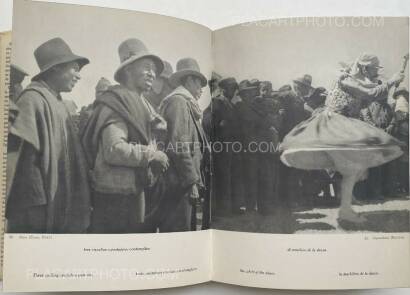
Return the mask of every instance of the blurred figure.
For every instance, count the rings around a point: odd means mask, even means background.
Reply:
[[[208,85],[210,89],[211,94],[211,98],[215,97],[219,95],[221,91],[219,87],[218,86],[219,81],[223,78],[218,74],[216,72],[212,72],[212,74],[211,78],[208,82]]]
[[[243,179],[243,170],[241,152],[233,152],[233,144],[241,139],[238,133],[240,128],[236,110],[232,100],[237,93],[238,88],[238,84],[234,77],[222,79],[217,86],[222,90],[221,94],[212,99],[212,120],[213,136],[212,141],[215,148],[213,152],[213,159],[215,190],[214,195],[215,215],[224,215],[232,213],[244,213],[245,209]]]
[[[171,93],[174,87],[170,85],[169,80],[170,76],[173,74],[173,70],[171,64],[163,59],[164,69],[160,76],[155,79],[152,86],[151,90],[145,93],[144,95],[156,110],[157,110],[159,106],[163,99]]]
[[[26,76],[28,76],[28,73],[27,73],[22,69],[16,65],[12,64],[10,66],[10,76],[9,93],[9,97],[10,101],[16,102],[23,89],[22,83]]]
[[[246,211],[251,212],[257,210],[256,204],[256,200],[258,193],[258,148],[254,146],[252,152],[248,148],[257,142],[257,128],[259,116],[255,109],[252,106],[255,97],[259,95],[259,81],[254,81],[244,80],[239,83],[238,96],[233,98],[232,102],[236,104],[236,109],[240,125],[240,140],[242,147],[241,154],[243,162],[244,179],[243,183],[245,195]]]
[[[324,107],[327,94],[326,89],[322,87],[316,87],[311,94],[305,97],[304,109],[305,109],[307,117],[309,117],[318,109]]]
[[[357,183],[355,187],[355,192],[358,199],[373,200],[384,200],[384,197],[393,191],[392,185],[394,182],[389,167],[392,163],[387,163],[378,167],[370,168],[368,171],[368,176],[366,180]],[[387,102],[388,98],[388,92],[383,95],[377,97],[374,101],[363,101],[364,107],[361,109],[359,118],[369,124],[378,128],[385,130],[389,127],[394,115],[392,108]]]
[[[282,117],[283,123],[280,132],[280,138],[281,140],[297,125],[308,117],[305,111],[305,103],[304,99],[310,94],[313,88],[311,87],[312,79],[311,75],[305,75],[302,77],[298,78],[293,81],[293,91],[290,85],[285,85],[280,88],[278,92],[278,96],[282,107]],[[281,162],[279,165],[279,198],[281,198],[282,202],[291,207],[305,207],[311,205],[311,198],[303,196],[303,180],[306,176],[306,171],[286,166]]]
[[[408,147],[409,139],[409,94],[408,90],[404,87],[400,87],[394,92],[393,97],[395,101],[393,108],[394,112],[394,117],[391,124],[386,131],[393,135],[405,144],[405,147],[403,147],[404,153],[400,158],[395,161],[395,167],[391,167],[397,172],[398,185],[398,189],[399,193],[409,194],[409,145]]]
[[[9,114],[8,118],[9,124],[12,124],[18,114],[18,108],[16,104],[16,102],[19,96],[23,90],[22,82],[23,82],[25,77],[29,75],[22,69],[16,65],[12,64],[10,66],[10,73],[9,96],[9,109],[8,107]]]
[[[84,129],[92,113],[93,109],[94,102],[86,106],[83,106],[80,111],[79,114],[78,124],[78,128],[80,136],[84,133]],[[95,99],[97,100],[99,96],[100,96],[111,86],[111,82],[103,76],[98,82],[95,88]]]

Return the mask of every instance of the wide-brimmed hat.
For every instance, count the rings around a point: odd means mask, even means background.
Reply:
[[[197,77],[201,80],[201,86],[204,87],[207,85],[207,80],[205,76],[200,72],[200,69],[198,64],[196,60],[192,58],[183,58],[178,61],[176,67],[176,72],[172,74],[170,78],[169,79],[170,84],[174,86],[175,87],[179,86],[181,83],[181,79],[184,77],[191,75]]]
[[[167,61],[163,60],[164,68],[161,74],[160,73],[160,77],[167,79],[171,78],[170,77],[173,73],[173,69],[171,64]]]
[[[164,64],[162,60],[157,56],[150,53],[145,45],[141,40],[135,38],[131,38],[122,42],[119,46],[118,50],[120,61],[120,65],[114,74],[114,79],[119,83],[119,76],[124,67],[134,62],[143,58],[149,58],[153,60],[156,66],[156,75],[159,76],[162,72],[164,68]]]
[[[219,81],[218,86],[223,89],[226,89],[230,87],[238,87],[238,84],[235,78],[231,77],[227,77],[229,78],[225,78]]]
[[[306,74],[302,77],[300,77],[293,80],[293,82],[294,82],[301,85],[312,88],[311,83],[312,85],[312,76],[308,74]]]
[[[403,95],[408,97],[409,96],[409,92],[406,87],[400,86],[402,87],[399,87],[395,90],[393,94],[393,98],[395,98],[399,95]]]
[[[261,81],[259,86],[260,86],[261,89],[264,89],[269,88],[271,91],[273,88],[272,82],[268,81]]]
[[[14,64],[11,64],[10,66],[10,70],[12,74],[13,72],[19,74],[24,77],[24,76],[28,76],[29,74],[26,72],[20,67]]]
[[[306,102],[313,101],[320,101],[325,100],[328,94],[325,88],[323,87],[316,87],[318,88],[314,88],[310,94],[306,96],[303,97],[303,98]]]
[[[39,73],[32,78],[32,80],[36,80],[39,76],[53,67],[57,65],[75,61],[79,64],[80,69],[85,65],[89,63],[89,59],[75,54],[73,53],[68,45],[63,39],[59,38],[54,38],[49,40],[42,44],[34,51],[34,55],[37,63],[40,69],[40,73]]]
[[[288,84],[281,86],[278,90],[278,92],[287,92],[292,90],[292,87]]]
[[[240,82],[238,88],[238,92],[240,96],[257,96],[259,93],[259,87],[254,84],[256,83],[252,82],[252,83],[248,80],[244,80]]]

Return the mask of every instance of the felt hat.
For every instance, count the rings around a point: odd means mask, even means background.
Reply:
[[[115,81],[119,82],[119,78],[120,74],[124,67],[134,62],[143,58],[149,58],[153,60],[156,66],[156,75],[159,76],[162,72],[164,68],[164,64],[162,60],[157,56],[150,53],[145,45],[141,40],[135,38],[131,38],[122,42],[118,48],[118,52],[120,60],[120,65],[114,73],[114,77]]]
[[[238,84],[235,78],[231,77],[227,77],[229,78],[225,78],[219,81],[218,86],[223,89],[226,89],[232,86],[238,87]]]
[[[49,40],[42,44],[34,51],[34,55],[37,63],[41,71],[31,79],[36,80],[39,76],[47,71],[53,67],[57,65],[75,61],[79,64],[80,69],[85,65],[89,63],[89,61],[87,58],[74,54],[68,45],[63,39],[59,38],[54,38]]]
[[[192,58],[183,58],[178,61],[176,67],[176,72],[171,75],[169,79],[170,84],[174,86],[175,87],[179,86],[181,83],[181,79],[184,77],[192,75],[193,76],[198,77],[201,81],[201,86],[204,87],[207,85],[207,80],[205,76],[200,72],[200,69],[198,64],[196,60]]]
[[[24,76],[28,76],[29,74],[23,70],[23,69],[18,66],[14,64],[12,64],[11,63],[10,68],[11,73],[15,73],[19,74],[24,77]]]
[[[312,76],[308,74],[306,74],[302,77],[300,77],[293,80],[293,82],[297,83],[297,84],[312,88],[311,83],[312,85]]]
[[[164,68],[160,76],[161,77],[167,79],[169,79],[172,74],[173,74],[173,70],[172,65],[168,62],[164,60],[163,59]]]

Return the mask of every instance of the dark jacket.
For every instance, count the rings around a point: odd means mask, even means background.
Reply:
[[[207,146],[207,141],[199,119],[195,117],[194,111],[189,101],[193,99],[190,93],[184,87],[179,86],[167,97],[164,99],[159,108],[160,113],[167,123],[168,137],[164,146],[166,154],[170,157],[171,164],[167,172],[168,178],[171,185],[176,185],[184,189],[196,184],[203,187],[203,179],[201,171],[202,157],[205,146]]]
[[[156,119],[150,111],[148,102],[142,97],[120,85],[111,87],[95,101],[94,111],[88,121],[82,136],[82,141],[91,170],[92,182],[94,190],[101,193],[132,194],[140,194],[149,183],[148,166],[155,149],[152,143],[152,122]]]
[[[53,91],[43,81],[34,81],[23,91],[17,102],[19,113],[10,129],[10,135],[21,139],[23,143],[18,151],[19,155],[9,156],[8,171],[13,170],[14,182],[7,201],[7,207],[6,216],[10,217],[31,206],[45,205],[47,218],[45,231],[51,233],[82,233],[87,229],[90,219],[90,194],[87,174],[88,168],[82,148],[70,116],[60,96]],[[12,155],[16,152],[10,149],[8,152]],[[11,177],[8,181],[12,181]]]

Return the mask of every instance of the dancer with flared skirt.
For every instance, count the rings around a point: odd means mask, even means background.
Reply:
[[[393,160],[402,155],[402,143],[382,130],[358,119],[362,107],[372,101],[387,97],[390,89],[401,82],[405,75],[401,72],[394,75],[388,80],[383,82],[378,79],[380,66],[377,56],[364,53],[349,68],[344,70],[326,99],[325,107],[318,111],[309,119],[299,124],[287,134],[281,145],[282,154],[280,159],[288,166],[306,170],[319,169],[329,169],[337,171],[342,175],[340,189],[341,203],[338,215],[339,223],[344,221],[356,223],[361,223],[367,220],[352,209],[353,189],[355,183],[366,177],[367,168],[378,166]]]

